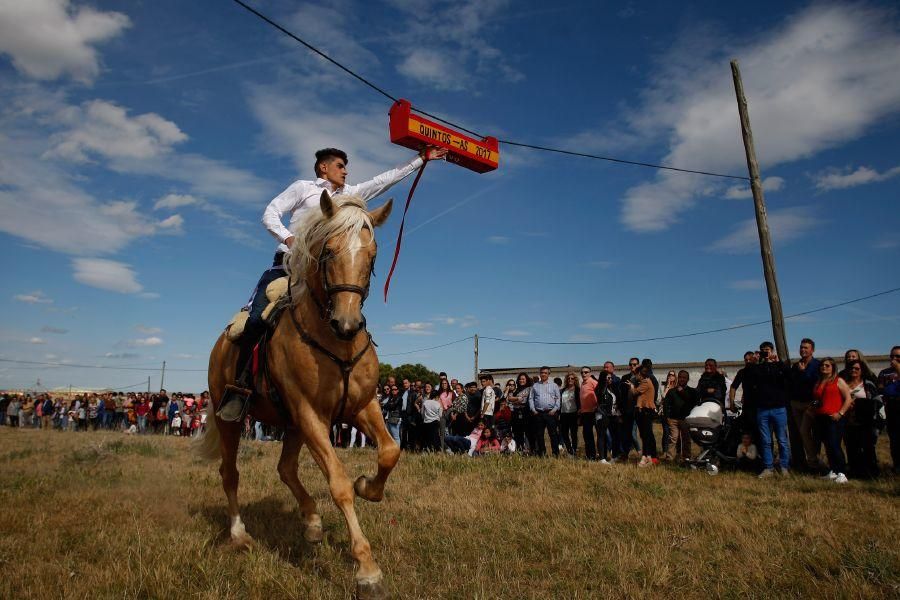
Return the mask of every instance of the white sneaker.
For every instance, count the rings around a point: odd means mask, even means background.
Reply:
[[[759,479],[764,479],[773,477],[775,473],[774,469],[768,468],[769,469],[764,469],[758,476]]]
[[[838,476],[835,472],[831,471],[829,471],[827,475],[821,476],[822,479],[829,480],[835,480]]]
[[[605,459],[601,459],[599,462],[599,464],[606,465],[611,465],[612,463]]]
[[[838,473],[833,480],[835,484],[844,484],[848,483],[848,479],[845,474],[841,473]]]

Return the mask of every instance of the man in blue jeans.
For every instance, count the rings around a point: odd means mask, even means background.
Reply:
[[[774,475],[774,460],[772,444],[772,436],[773,430],[778,443],[780,470],[782,476],[788,475],[791,455],[788,433],[788,417],[787,413],[789,381],[789,366],[779,360],[773,344],[769,342],[764,342],[759,346],[760,354],[759,363],[745,367],[744,389],[751,388],[758,405],[757,422],[759,430],[764,468],[758,478],[768,478]]]

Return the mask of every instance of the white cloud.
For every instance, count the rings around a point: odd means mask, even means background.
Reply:
[[[111,353],[109,352],[104,354],[104,358],[117,359],[135,359],[140,357],[140,354],[134,353],[125,352],[121,353]]]
[[[774,246],[791,241],[822,225],[824,221],[809,207],[796,207],[768,212],[768,223]],[[759,243],[758,232],[755,217],[741,222],[735,227],[731,233],[713,243],[708,249],[714,251],[735,254],[755,252],[759,252]]]
[[[530,336],[532,333],[522,330],[513,329],[509,330],[501,331],[501,334],[506,336],[513,337],[523,337]]]
[[[48,304],[53,303],[53,299],[48,298],[40,289],[27,294],[19,294],[14,296],[13,298],[18,301],[31,304]]]
[[[191,195],[185,194],[169,194],[159,199],[155,204],[154,204],[153,210],[168,209],[174,209],[186,206],[199,204],[201,200]]]
[[[148,335],[158,334],[162,332],[162,329],[158,327],[147,326],[139,324],[140,325],[136,325],[134,329],[138,332],[143,334]]]
[[[457,325],[462,328],[469,328],[478,324],[478,320],[472,315],[466,315],[461,317],[443,316],[434,317],[432,321],[444,324],[445,325]]]
[[[752,198],[752,193],[749,181],[745,184],[741,184],[729,187],[724,194],[727,199],[747,199]],[[783,189],[785,181],[782,177],[772,176],[763,179],[763,188],[764,192],[774,192]]]
[[[150,337],[131,340],[130,345],[137,347],[145,347],[158,346],[164,343],[162,339],[155,336]]]
[[[251,110],[264,128],[265,148],[278,155],[291,158],[298,173],[307,178],[313,178],[312,168],[315,151],[327,147],[339,147],[349,155],[349,183],[364,181],[409,158],[409,151],[386,142],[384,106],[371,104],[356,105],[352,110],[338,109],[326,99],[327,94],[318,90],[322,96],[314,96],[312,91],[297,87],[306,84],[300,79],[288,78],[279,84],[263,86],[250,86],[249,91],[249,102]]]
[[[46,333],[50,333],[62,335],[68,333],[68,329],[56,327],[46,325],[41,328],[41,332]]]
[[[613,323],[603,322],[590,322],[582,325],[584,327],[588,329],[610,329],[614,327]]]
[[[728,59],[733,56],[740,59],[759,159],[763,169],[800,159],[859,137],[877,123],[900,110],[900,78],[884,75],[900,71],[900,34],[895,13],[886,8],[873,8],[860,4],[815,4],[792,16],[753,40],[743,41],[702,30],[687,30],[677,45],[661,57],[658,71],[635,108],[624,115],[630,133],[648,142],[666,140],[669,146],[661,162],[675,166],[739,174],[746,168]],[[626,192],[620,218],[631,230],[647,232],[665,230],[679,221],[682,213],[694,206],[699,198],[720,193],[724,184],[712,178],[660,171],[654,180],[637,185]]]
[[[412,322],[408,323],[402,323],[396,324],[391,327],[392,332],[401,334],[422,335],[434,335],[433,323],[427,322]]]
[[[587,264],[590,266],[602,269],[608,269],[616,264],[612,261],[591,261]]]
[[[817,189],[821,191],[828,191],[838,189],[844,189],[887,180],[900,175],[900,165],[881,173],[869,167],[861,166],[852,171],[848,168],[844,170],[830,169],[817,174],[813,177]]]
[[[429,85],[440,90],[459,90],[464,89],[464,82],[468,79],[462,64],[452,61],[455,57],[440,51],[428,49],[413,49],[397,67],[400,73],[410,78]]]
[[[493,235],[486,238],[489,243],[501,245],[509,243],[510,239],[508,236]]]
[[[509,11],[510,0],[445,0],[423,4],[401,0],[395,0],[391,3],[407,17],[400,25],[404,34],[397,39],[396,50],[403,58],[397,66],[398,72],[413,80],[439,90],[457,90],[475,87],[477,77],[497,79],[511,83],[522,81],[525,76],[510,64],[505,54],[491,44],[494,28],[492,22]]]
[[[39,345],[44,344],[47,342],[41,338],[37,337],[33,337],[29,339],[29,343],[32,344]]]
[[[174,358],[182,359],[186,359],[184,360],[196,358],[196,356],[192,354],[186,353],[179,353],[174,355],[176,357]]]
[[[223,163],[193,154],[178,154],[167,149],[178,136],[177,126],[169,122],[156,123],[146,115],[130,116],[123,109],[111,111],[125,124],[116,132],[128,137],[130,130],[153,139],[126,143],[123,139],[108,148],[93,133],[86,136],[78,117],[87,118],[89,103],[79,106],[68,104],[62,92],[54,92],[34,84],[10,88],[7,104],[0,103],[0,211],[0,230],[57,251],[86,256],[116,253],[137,237],[180,232],[179,219],[169,220],[164,227],[143,212],[136,202],[98,199],[81,187],[85,179],[72,169],[71,161],[58,157],[60,144],[70,149],[61,153],[71,158],[103,159],[106,167],[118,172],[187,182],[190,191],[228,200],[257,202],[268,195],[267,185],[250,173],[229,167]],[[226,213],[208,201],[202,207],[222,219]],[[234,227],[239,219],[229,218],[228,225]],[[151,157],[138,160],[142,153]]]
[[[0,52],[11,56],[15,68],[30,77],[43,80],[52,80],[66,74],[83,83],[91,83],[100,72],[100,62],[93,45],[107,41],[117,36],[130,25],[129,17],[117,12],[102,12],[90,7],[72,8],[68,0],[6,0],[0,3]]]
[[[760,290],[765,289],[765,281],[762,279],[746,279],[742,280],[736,280],[729,283],[728,287],[733,290],[743,291]]]
[[[156,224],[161,229],[169,232],[178,234],[183,233],[182,227],[183,229],[184,219],[178,214],[174,214]]]
[[[57,114],[60,120],[70,128],[64,132],[53,137],[53,145],[46,155],[59,157],[78,163],[92,162],[92,157],[100,156],[109,159],[131,159],[146,160],[170,152],[174,145],[186,141],[187,137],[176,124],[154,113],[129,116],[125,109],[113,103],[101,100],[93,100],[80,107],[72,107]]]
[[[143,291],[143,286],[137,282],[134,270],[127,264],[107,259],[85,258],[75,258],[73,261],[74,279],[86,285],[118,293],[135,294]]]

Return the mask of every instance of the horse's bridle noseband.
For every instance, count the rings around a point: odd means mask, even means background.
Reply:
[[[334,303],[333,298],[335,294],[342,292],[357,293],[360,297],[360,312],[369,294],[371,277],[374,273],[375,256],[373,256],[370,266],[370,274],[365,287],[352,284],[341,283],[332,285],[328,280],[327,267],[327,262],[334,257],[334,253],[324,245],[317,262],[321,276],[322,286],[325,297],[324,305],[315,294],[311,294],[319,310],[321,318],[329,321],[333,321]],[[364,314],[358,328],[349,335],[343,334],[332,327],[335,334],[342,339],[347,340],[352,339],[360,331],[366,327],[366,320]]]

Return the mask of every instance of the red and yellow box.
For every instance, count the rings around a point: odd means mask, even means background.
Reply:
[[[424,145],[431,145],[448,149],[447,161],[454,163],[479,173],[484,173],[497,169],[499,165],[499,143],[496,137],[488,137],[478,140],[458,132],[412,112],[410,102],[401,98],[389,109],[391,142],[417,151]]]

